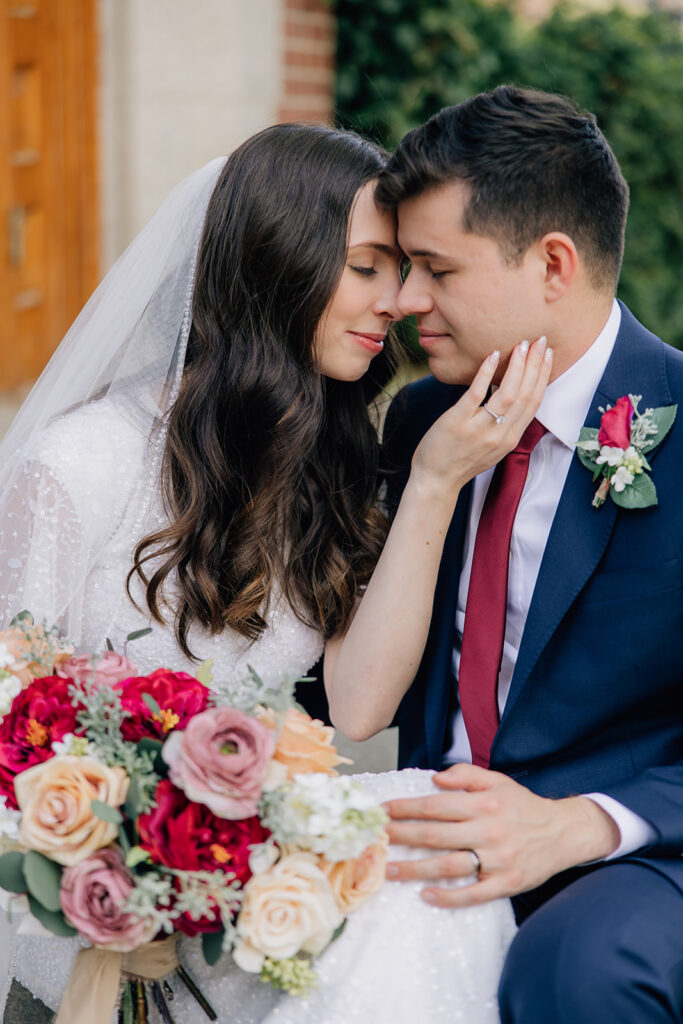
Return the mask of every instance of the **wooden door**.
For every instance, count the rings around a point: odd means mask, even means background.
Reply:
[[[93,0],[0,0],[0,369],[0,393],[37,378],[60,339],[97,282],[96,163],[95,131],[96,37]]]

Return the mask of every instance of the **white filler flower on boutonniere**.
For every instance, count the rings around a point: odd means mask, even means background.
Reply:
[[[582,428],[577,445],[577,453],[582,463],[593,472],[593,480],[603,477],[591,503],[597,508],[603,504],[609,494],[616,505],[626,509],[646,508],[658,503],[656,488],[648,472],[651,468],[646,457],[664,438],[675,421],[678,405],[646,409],[642,414],[637,409],[642,396],[629,395],[620,397],[614,405],[602,410],[600,428]]]

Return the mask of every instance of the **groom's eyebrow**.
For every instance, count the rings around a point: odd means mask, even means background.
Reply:
[[[413,258],[452,259],[452,257],[447,254],[432,250],[426,249],[422,249],[418,250],[414,250],[408,253],[411,259]]]
[[[400,251],[397,246],[392,246],[382,243],[369,241],[367,242],[361,242],[349,247],[349,251],[360,249],[372,249],[392,257],[400,256]]]

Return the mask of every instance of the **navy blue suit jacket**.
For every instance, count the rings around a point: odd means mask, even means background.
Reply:
[[[574,456],[551,529],[529,611],[509,696],[491,752],[491,768],[507,774],[541,795],[557,798],[594,791],[609,794],[653,824],[657,842],[639,854],[683,889],[683,457],[683,406],[671,431],[651,455],[652,476],[660,504],[645,510],[620,510],[610,499],[598,510],[590,505],[596,488],[590,472]],[[462,491],[447,535],[436,588],[430,632],[420,669],[398,712],[400,766],[440,768],[454,696],[451,666],[455,613],[471,486]],[[683,356],[650,333],[622,306],[622,321],[614,349],[592,403],[585,425],[599,426],[600,408],[626,394],[642,395],[641,409],[683,402]],[[396,504],[408,476],[412,454],[426,430],[462,393],[464,388],[445,385],[429,377],[405,388],[391,405],[385,431],[390,504]]]

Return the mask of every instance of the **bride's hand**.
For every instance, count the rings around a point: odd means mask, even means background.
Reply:
[[[552,349],[548,348],[544,336],[530,346],[524,341],[514,349],[500,386],[486,403],[490,413],[481,407],[492,381],[499,361],[499,353],[495,352],[486,358],[469,388],[459,401],[442,415],[424,436],[413,456],[411,472],[411,481],[435,496],[450,498],[469,480],[498,462],[516,446],[540,405],[552,369]],[[503,417],[499,423],[492,414]]]

